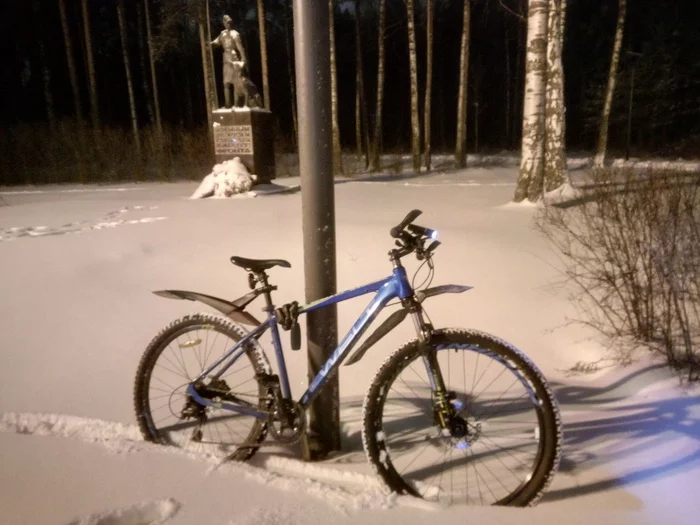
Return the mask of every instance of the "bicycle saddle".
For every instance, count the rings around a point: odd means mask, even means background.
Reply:
[[[291,268],[291,265],[288,261],[279,259],[273,259],[263,260],[243,258],[243,257],[232,256],[230,259],[231,263],[247,270],[256,271],[266,270],[278,266],[286,268]]]

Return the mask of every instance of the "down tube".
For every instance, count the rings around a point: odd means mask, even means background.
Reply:
[[[303,408],[307,407],[319,393],[328,378],[332,376],[348,353],[387,303],[398,296],[395,281],[390,281],[380,289],[356,322],[314,378],[306,391],[298,402]]]

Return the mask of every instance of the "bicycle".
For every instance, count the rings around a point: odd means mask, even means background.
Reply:
[[[492,335],[469,329],[434,329],[422,305],[428,298],[446,293],[462,293],[472,287],[451,285],[414,289],[400,260],[411,254],[428,266],[430,283],[435,272],[432,257],[439,244],[436,231],[413,224],[422,211],[413,209],[390,233],[397,245],[388,254],[394,269],[390,277],[304,305],[293,302],[277,308],[270,295],[278,288],[269,283],[266,271],[275,267],[291,268],[285,260],[257,260],[231,256],[231,263],[247,270],[251,292],[233,301],[194,292],[170,290],[152,292],[162,297],[201,301],[224,315],[193,314],[172,322],[151,341],[139,363],[133,397],[139,426],[146,440],[185,448],[193,446],[226,459],[246,461],[261,447],[269,431],[276,442],[289,444],[298,441],[305,431],[305,411],[384,307],[396,299],[402,307],[387,318],[357,349],[346,364],[357,363],[371,348],[410,314],[418,336],[394,351],[377,371],[367,391],[363,407],[363,444],[367,458],[387,487],[395,492],[440,501],[519,506],[536,504],[558,469],[563,434],[557,401],[540,370],[519,350]],[[372,300],[297,401],[292,396],[278,327],[291,332],[292,349],[300,349],[299,315],[374,292]],[[270,329],[278,371],[275,375],[258,339]],[[262,294],[268,319],[261,323],[244,308]],[[516,479],[509,481],[493,473],[504,469]],[[154,373],[164,371],[165,379],[157,378]],[[254,327],[248,332],[242,324]]]

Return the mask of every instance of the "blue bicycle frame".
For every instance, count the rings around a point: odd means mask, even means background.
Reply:
[[[327,381],[342,363],[357,342],[385,306],[393,299],[405,299],[411,297],[414,293],[403,266],[394,269],[393,274],[385,279],[313,302],[300,308],[299,315],[303,314],[367,294],[377,292],[369,304],[321,368],[299,400],[300,407],[305,410],[320,392]],[[285,399],[291,399],[291,391],[274,306],[270,306],[266,309],[269,319],[250,332],[220,358],[190,383],[187,392],[197,403],[246,414],[265,420],[269,417],[268,413],[259,410],[255,405],[249,403],[235,404],[211,401],[200,396],[195,390],[194,383],[209,375],[228,359],[229,361],[212,376],[218,379],[245,353],[246,344],[261,335],[270,328],[278,366],[281,392]]]

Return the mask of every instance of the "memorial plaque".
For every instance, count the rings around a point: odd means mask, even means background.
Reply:
[[[214,125],[215,155],[254,155],[252,127],[249,125]]]
[[[272,114],[266,109],[221,109],[213,111],[213,130],[216,162],[220,163],[238,156],[250,172],[257,175],[259,183],[269,182],[275,178],[274,134]]]

